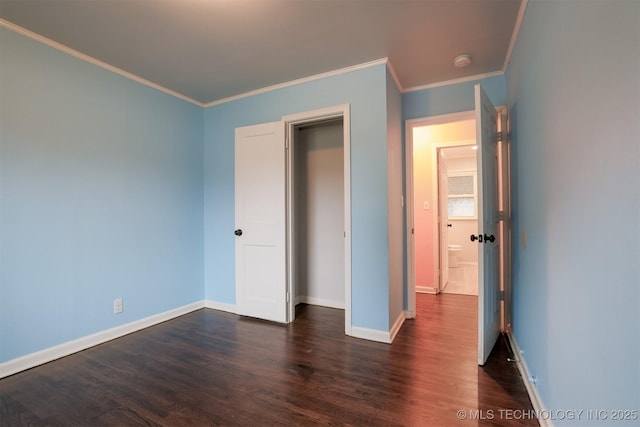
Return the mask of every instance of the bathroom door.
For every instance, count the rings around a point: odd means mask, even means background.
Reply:
[[[442,291],[449,281],[448,249],[448,172],[446,158],[443,149],[437,149],[438,161],[438,216],[439,238],[439,285],[438,292]]]
[[[499,282],[500,278],[498,226],[499,222],[498,179],[498,138],[497,125],[498,115],[495,108],[480,86],[475,85],[475,94],[477,154],[478,177],[478,234],[476,238],[479,246],[478,257],[478,361],[479,365],[484,365],[500,333],[500,301]]]

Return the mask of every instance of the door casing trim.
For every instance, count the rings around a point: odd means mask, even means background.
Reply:
[[[287,148],[286,153],[286,181],[287,219],[286,223],[287,237],[287,290],[289,297],[287,304],[287,323],[293,321],[295,317],[295,302],[293,284],[294,271],[295,231],[293,224],[293,175],[294,127],[304,124],[310,124],[336,118],[343,118],[343,147],[344,157],[343,162],[344,184],[344,262],[345,269],[344,273],[345,293],[344,299],[345,311],[345,335],[352,335],[351,251],[351,208],[350,133],[350,103],[282,116],[282,121],[285,121],[286,144]]]

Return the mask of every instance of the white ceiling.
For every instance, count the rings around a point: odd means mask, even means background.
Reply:
[[[202,103],[207,103],[277,84],[368,62],[388,58],[403,90],[471,76],[503,71],[522,0],[137,0],[0,0],[0,18],[42,36]],[[453,57],[470,52],[474,63],[466,69],[453,68]]]

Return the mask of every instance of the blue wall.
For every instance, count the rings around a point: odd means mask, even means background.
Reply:
[[[402,110],[404,120],[426,117],[459,112],[470,111],[475,110],[474,91],[474,85],[480,83],[492,102],[495,106],[506,105],[506,89],[504,76],[497,76],[473,81],[410,92],[403,94]]]
[[[380,313],[388,313],[389,286],[388,221],[387,209],[386,66],[382,64],[361,70],[285,88],[219,105],[205,109],[205,299],[231,304],[235,304],[234,209],[234,129],[238,127],[279,120],[285,115],[343,104],[350,104],[351,120],[351,146],[352,270],[352,322],[354,326],[388,331],[388,316]]]
[[[405,176],[403,166],[404,162],[402,132],[403,125],[402,116],[402,96],[391,74],[387,70],[387,137],[388,151],[387,158],[389,174],[388,181],[388,208],[389,228],[388,235],[390,276],[389,281],[389,323],[388,328],[392,327],[400,315],[404,315],[404,289],[405,285],[404,274],[404,265],[405,251],[403,230],[406,217],[404,207],[404,186]]]
[[[0,362],[1,362],[203,299],[203,162],[203,109],[77,59],[4,29],[0,29],[0,297]],[[113,315],[113,298],[124,297],[124,313]]]
[[[508,98],[511,115],[513,147],[513,233],[514,263],[513,324],[515,333],[543,401],[549,409],[640,409],[640,150],[640,2],[545,2],[529,1],[507,76]],[[524,231],[528,237],[526,248],[521,244],[520,237]],[[610,419],[599,425],[626,425]],[[638,418],[629,424],[640,425]],[[579,425],[590,424],[583,418]],[[556,426],[567,423],[558,419]]]
[[[234,128],[281,119],[283,115],[346,103],[351,105],[353,308],[353,325],[386,331],[391,320],[385,313],[397,306],[389,266],[389,132],[393,132],[396,96],[383,65],[299,85],[203,109],[138,84],[0,28],[0,362],[206,298],[232,305],[235,301],[234,252]],[[537,383],[538,390],[548,409],[637,409],[640,398],[640,200],[640,89],[639,2],[544,2],[530,1],[507,75],[479,81],[496,105],[510,105],[513,151],[514,332]],[[471,82],[402,94],[402,116],[404,120],[474,109]],[[113,316],[112,300],[123,296],[125,313]],[[527,231],[527,247],[520,245],[520,234]]]

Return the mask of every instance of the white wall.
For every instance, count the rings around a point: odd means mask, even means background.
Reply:
[[[320,125],[297,129],[294,138],[295,202],[296,256],[296,301],[339,308],[344,308],[344,179],[343,156],[343,127],[341,122],[328,125]]]

